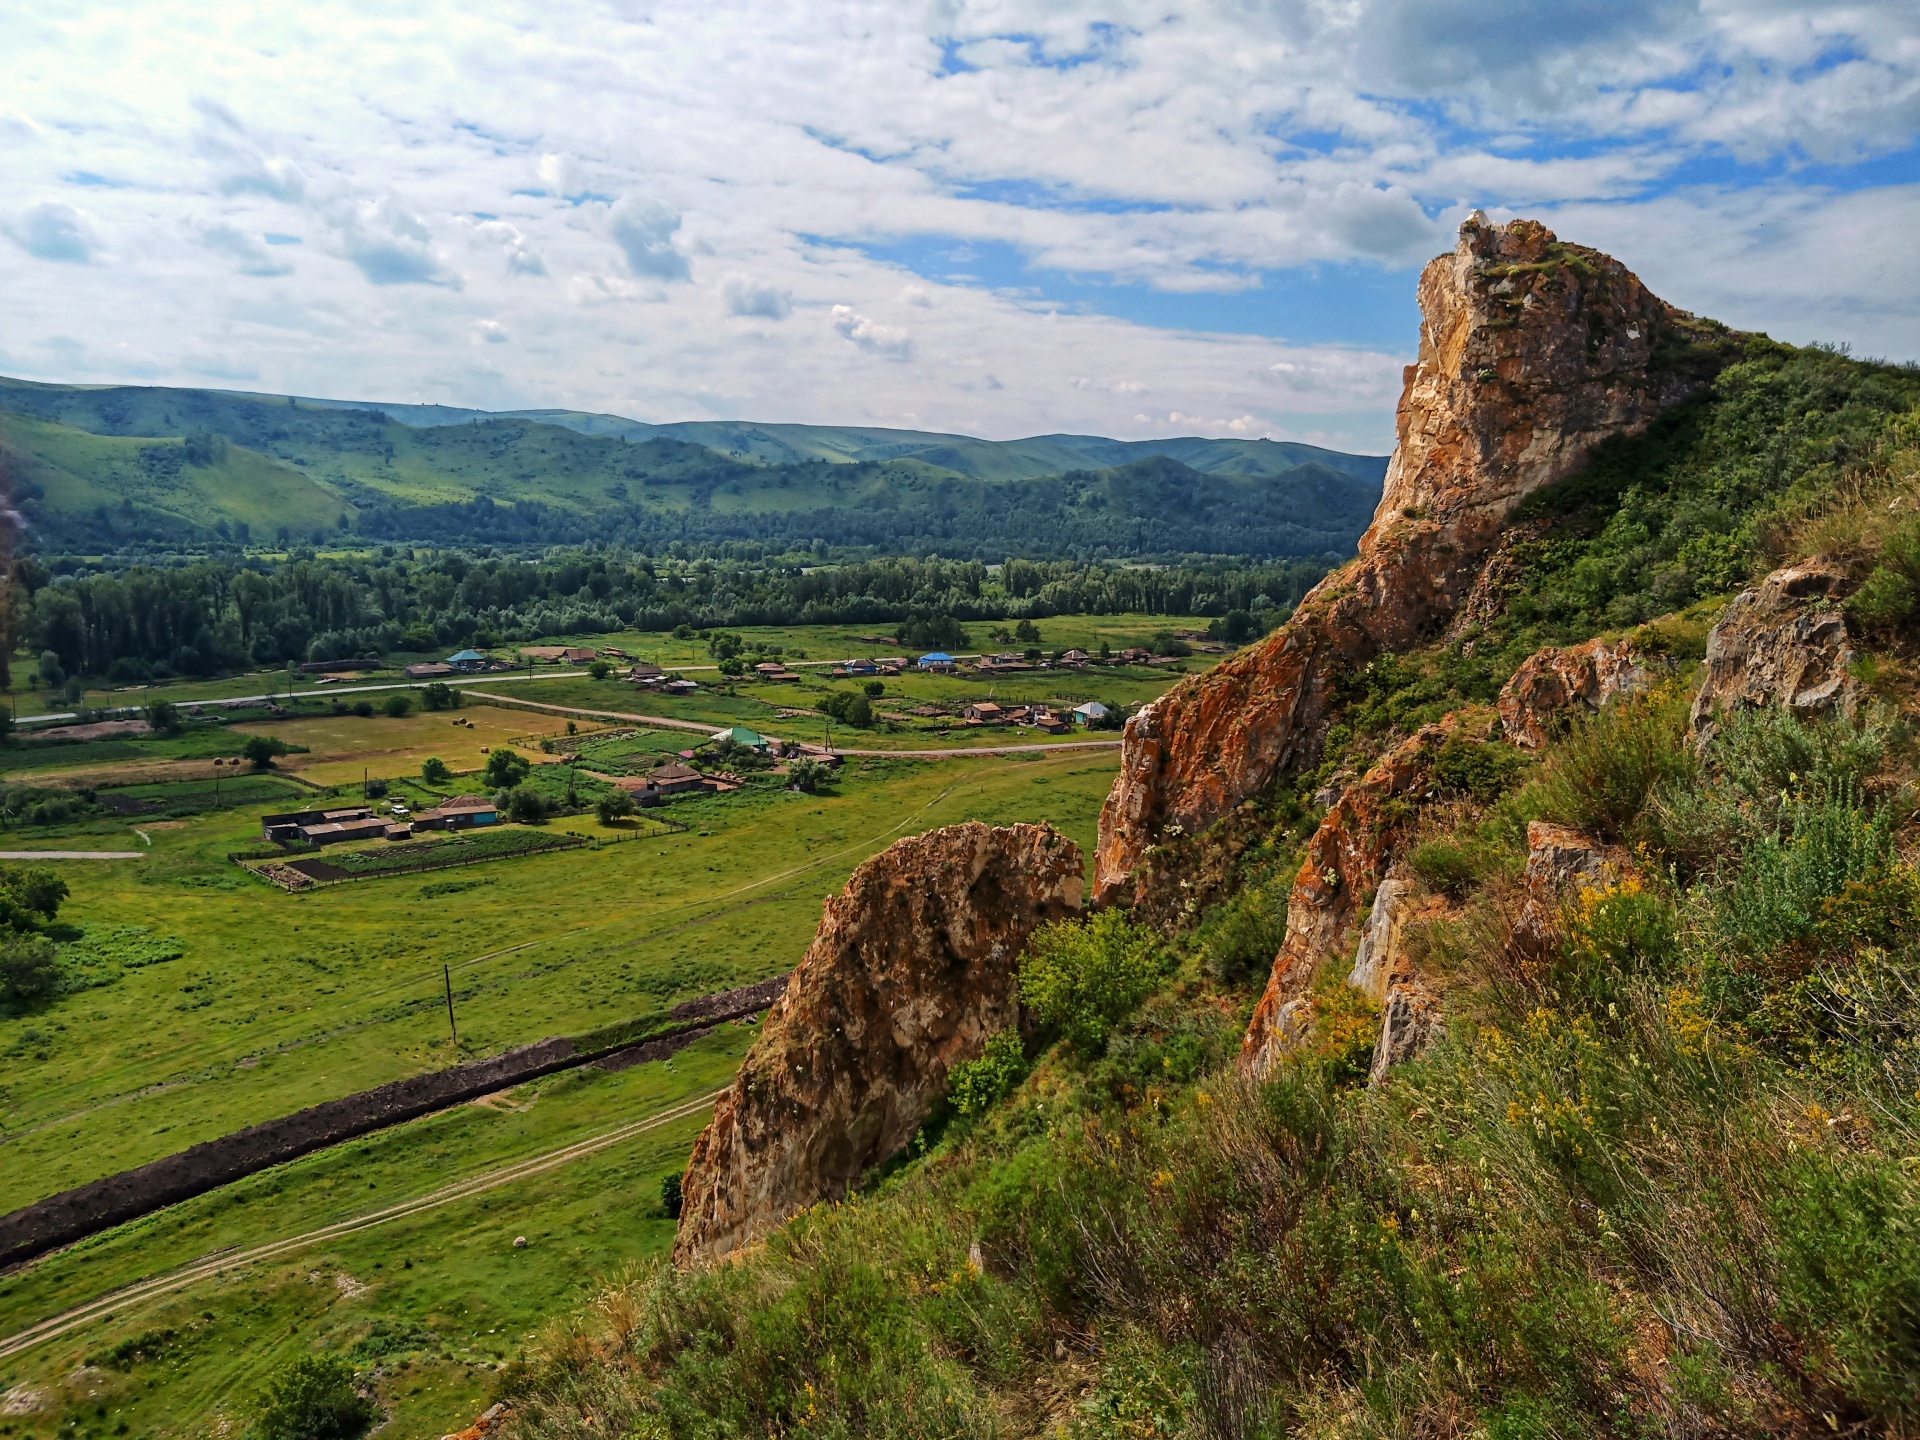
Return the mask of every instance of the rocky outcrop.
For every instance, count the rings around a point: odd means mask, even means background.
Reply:
[[[1631,857],[1621,848],[1602,844],[1571,826],[1536,819],[1527,825],[1528,859],[1524,875],[1525,899],[1513,930],[1510,944],[1523,956],[1542,956],[1558,942],[1561,908],[1569,896],[1584,890],[1602,890],[1635,873]]]
[[[1569,648],[1545,647],[1524,661],[1498,696],[1497,707],[1506,739],[1522,749],[1540,749],[1552,739],[1557,728],[1575,713],[1594,713],[1617,695],[1635,693],[1650,687],[1655,673],[1647,658],[1636,650],[1629,639],[1611,643],[1597,638]]]
[[[1804,715],[1833,711],[1851,714],[1861,695],[1850,669],[1856,657],[1839,603],[1854,587],[1844,568],[1817,560],[1773,571],[1758,588],[1741,592],[1727,607],[1709,635],[1704,680],[1691,710],[1691,722],[1704,745],[1711,737],[1717,716],[1730,709],[1780,706]]]
[[[1461,227],[1457,250],[1428,264],[1418,286],[1423,319],[1417,364],[1409,368],[1397,418],[1398,442],[1379,507],[1352,564],[1321,582],[1279,632],[1206,674],[1187,681],[1133,717],[1126,728],[1121,773],[1102,811],[1095,881],[1100,899],[1138,898],[1150,879],[1147,853],[1172,836],[1198,834],[1282,775],[1317,762],[1338,676],[1384,650],[1399,649],[1439,629],[1475,585],[1504,523],[1524,497],[1578,469],[1599,441],[1642,431],[1663,409],[1697,391],[1721,363],[1724,333],[1667,306],[1610,256],[1565,243],[1531,220],[1494,226],[1478,215]]]
[[[1354,943],[1354,929],[1364,899],[1373,895],[1376,911],[1382,906],[1377,890],[1399,883],[1385,878],[1406,831],[1413,810],[1403,797],[1422,797],[1430,784],[1433,755],[1457,727],[1452,716],[1446,721],[1424,727],[1376,763],[1359,782],[1347,788],[1314,833],[1289,895],[1286,932],[1266,987],[1242,1043],[1241,1065],[1249,1074],[1264,1075],[1304,1035],[1309,1016],[1308,988],[1318,967]],[[1395,893],[1386,902],[1381,935],[1365,948],[1356,969],[1363,987],[1383,999],[1390,979],[1391,928],[1395,914]]]
[[[949,1068],[979,1055],[987,1038],[1020,1022],[1014,965],[1035,927],[1074,914],[1082,907],[1085,867],[1078,847],[1047,825],[994,828],[974,821],[901,841],[857,869],[840,895],[829,899],[816,937],[695,1147],[683,1181],[683,1210],[674,1258],[682,1264],[738,1250],[818,1201],[842,1197],[865,1170],[903,1149],[945,1090]]]
[[[1447,904],[1436,896],[1421,897],[1411,879],[1391,876],[1380,883],[1361,935],[1348,983],[1369,995],[1381,1008],[1381,1029],[1370,1068],[1369,1084],[1378,1085],[1392,1067],[1416,1055],[1432,1038],[1442,1024],[1439,995],[1413,965],[1408,943],[1413,923],[1445,912]]]

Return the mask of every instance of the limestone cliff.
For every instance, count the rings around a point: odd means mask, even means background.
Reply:
[[[1280,776],[1317,762],[1337,676],[1384,650],[1402,648],[1436,631],[1473,589],[1508,517],[1526,495],[1575,471],[1599,441],[1642,431],[1661,410],[1700,389],[1718,364],[1718,331],[1655,298],[1627,268],[1597,251],[1562,243],[1535,221],[1493,225],[1478,215],[1462,226],[1456,250],[1428,264],[1417,289],[1423,317],[1417,363],[1408,368],[1397,418],[1398,443],[1373,523],[1359,542],[1359,559],[1316,586],[1290,621],[1264,642],[1176,688],[1128,722],[1121,773],[1101,815],[1096,890],[1102,900],[1140,898],[1147,852],[1170,837],[1197,834]]]
[[[816,937],[693,1151],[683,1182],[683,1210],[674,1258],[681,1263],[720,1256],[745,1246],[815,1202],[844,1196],[863,1171],[902,1150],[944,1092],[950,1066],[978,1056],[987,1037],[1020,1022],[1014,964],[1034,928],[1080,910],[1085,868],[1079,847],[1047,825],[994,828],[975,821],[901,841],[857,869],[840,895],[829,899]]]

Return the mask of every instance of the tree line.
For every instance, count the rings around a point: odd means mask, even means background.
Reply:
[[[604,548],[579,548],[532,560],[484,554],[405,551],[357,557],[215,558],[164,567],[137,565],[118,571],[56,573],[28,556],[13,563],[3,599],[12,652],[22,642],[66,675],[93,675],[124,683],[261,665],[522,641],[544,636],[727,626],[840,623],[884,625],[1045,617],[1058,614],[1275,615],[1287,613],[1338,557],[1256,563],[1219,562],[1157,567],[1062,561],[1015,561],[998,568],[973,560],[894,558],[831,567],[724,558],[685,560]]]

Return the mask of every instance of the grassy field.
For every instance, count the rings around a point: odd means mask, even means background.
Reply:
[[[565,721],[489,705],[467,705],[454,712],[418,712],[402,717],[330,714],[227,727],[240,735],[262,734],[306,750],[281,757],[275,765],[319,785],[359,785],[364,774],[384,778],[418,774],[425,759],[438,756],[457,774],[483,769],[490,749],[508,745],[538,763],[552,758],[538,749],[539,737],[564,733]]]
[[[680,798],[669,812],[690,829],[666,836],[575,815],[552,824],[597,845],[288,895],[249,876],[226,856],[259,848],[257,806],[6,830],[5,847],[142,849],[140,859],[60,868],[73,893],[62,915],[85,933],[68,951],[77,988],[33,1013],[0,1013],[0,1211],[306,1105],[466,1058],[642,1015],[791,967],[813,936],[821,901],[861,861],[901,836],[965,819],[1053,821],[1088,849],[1118,757],[1110,751],[941,760],[852,759],[829,793],[800,796],[765,778],[734,794]],[[200,1435],[223,1428],[274,1362],[317,1346],[381,1360],[389,1436],[433,1439],[481,1408],[500,1362],[602,1276],[669,1243],[672,1228],[657,1212],[659,1178],[679,1167],[702,1121],[694,1116],[557,1169],[127,1308],[0,1364],[0,1393],[22,1385],[43,1394],[47,1409],[0,1420],[1,1435]],[[280,1240],[566,1144],[722,1083],[752,1034],[730,1026],[665,1064],[571,1073],[286,1166],[0,1278],[0,1335],[12,1333],[111,1289],[216,1251]],[[148,784],[148,798],[186,803],[217,773],[225,785],[258,783],[224,764],[254,732],[289,742],[278,784],[296,798],[377,775],[417,805],[434,799],[412,779],[430,754],[470,773],[500,744],[542,761],[541,739],[565,736],[567,716],[470,703],[454,714],[331,715],[190,729],[175,737],[0,749],[0,772],[10,784]],[[709,687],[689,702],[577,677],[516,682],[503,693],[561,705],[658,713],[812,739],[828,680],[813,674],[796,686]],[[1102,671],[996,682],[999,698],[1145,700],[1171,682],[1163,672]],[[1032,741],[1032,732],[964,732],[915,721],[893,734],[834,726],[835,743],[877,747]],[[979,683],[919,675],[890,680],[882,709],[979,697]],[[696,734],[645,727],[623,750],[683,749]],[[451,971],[460,1045],[449,1040],[441,967]],[[196,689],[251,693],[262,676]],[[701,658],[694,641],[659,659]],[[1046,642],[1098,644],[1090,633]]]
[[[392,1440],[430,1440],[464,1424],[486,1404],[500,1371],[542,1326],[587,1298],[597,1280],[670,1246],[674,1228],[659,1209],[660,1181],[682,1167],[705,1110],[572,1162],[440,1207],[216,1275],[142,1303],[117,1305],[109,1316],[0,1363],[0,1392],[23,1386],[41,1398],[35,1413],[0,1422],[16,1434],[194,1437],[238,1431],[259,1381],[274,1365],[319,1347],[380,1364],[379,1390]],[[755,1031],[730,1025],[665,1061],[610,1073],[591,1067],[555,1076],[306,1158],[127,1226],[0,1279],[0,1336],[112,1291],[211,1254],[298,1236],[601,1134],[724,1084]]]
[[[1115,764],[1111,754],[1070,753],[947,761],[852,761],[833,793],[809,797],[764,786],[675,804],[689,832],[288,896],[249,878],[223,857],[258,843],[251,812],[220,812],[148,827],[154,848],[143,860],[61,870],[75,892],[62,916],[86,928],[94,983],[37,1013],[0,1017],[0,1211],[239,1127],[451,1061],[440,967],[451,965],[462,1059],[639,1015],[791,967],[812,937],[822,896],[893,838],[964,819],[1053,821],[1088,849]],[[77,1434],[198,1435],[244,1400],[273,1362],[317,1345],[367,1355],[395,1345],[380,1385],[395,1418],[383,1435],[433,1440],[484,1404],[495,1365],[605,1273],[668,1244],[672,1228],[653,1212],[661,1176],[680,1167],[701,1122],[696,1117],[531,1180],[118,1312],[0,1365],[0,1391],[27,1384],[52,1405],[14,1433]],[[671,1061],[616,1074],[579,1071],[331,1151],[169,1211],[0,1279],[0,1334],[10,1334],[111,1289],[214,1251],[287,1237],[552,1148],[723,1082],[751,1035],[731,1026]],[[145,1334],[175,1334],[128,1347],[130,1369],[74,1366]],[[555,826],[612,841],[631,833],[577,817]]]
[[[263,694],[324,697],[342,687],[275,668],[210,680],[183,680],[144,686],[86,689],[81,703],[89,707],[143,705],[163,698],[177,703]],[[825,660],[907,654],[909,650],[885,638],[893,628],[883,623],[869,626],[769,626],[733,628],[749,645],[780,646],[789,659]],[[1124,614],[1101,616],[1061,616],[1039,622],[1041,645],[1049,651],[1077,647],[1096,654],[1103,639],[1113,650],[1149,643],[1159,632],[1198,633],[1211,622],[1206,618]],[[619,649],[671,669],[696,668],[695,679],[715,663],[704,640],[679,640],[669,634],[636,631],[599,635],[549,636],[526,644],[568,644]],[[70,710],[69,703],[34,687],[35,666],[31,656],[16,656],[10,701],[20,716]],[[397,667],[418,659],[439,659],[459,646],[448,645],[442,652],[390,656],[394,669],[369,675],[365,683],[404,683]],[[1005,645],[987,640],[990,622],[973,622],[966,626],[971,649],[1023,649],[1025,644]],[[511,659],[520,646],[518,642],[495,649],[502,658]]]

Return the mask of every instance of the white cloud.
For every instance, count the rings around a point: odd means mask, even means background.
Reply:
[[[863,350],[901,361],[911,358],[913,351],[912,337],[905,328],[874,322],[845,305],[834,305],[831,314],[833,328],[844,338]]]
[[[1674,303],[1793,338],[1852,339],[1859,350],[1920,355],[1920,274],[1901,253],[1916,225],[1908,155],[1920,134],[1920,8],[1905,0],[1193,0],[1176,7],[1140,0],[828,0],[809,6],[659,0],[645,8],[566,0],[372,7],[331,0],[209,24],[186,0],[68,0],[4,27],[12,64],[1,118],[0,291],[8,296],[7,352],[38,374],[190,381],[211,355],[258,373],[260,387],[357,397],[580,406],[663,420],[720,416],[906,424],[1006,435],[1062,430],[1157,434],[1176,424],[1384,449],[1412,325],[1363,347],[1326,319],[1314,344],[1198,332],[1200,317],[1235,316],[1292,335],[1296,313],[1330,312],[1447,245],[1456,220],[1476,205],[1542,214],[1565,236],[1612,248]],[[1298,308],[1280,271],[1325,277]],[[1676,188],[1676,176],[1731,173],[1722,189]],[[305,235],[304,249],[262,246],[267,233]],[[236,286],[234,270],[278,279]]]
[[[476,339],[484,343],[495,344],[508,342],[510,336],[505,326],[495,320],[481,320],[476,322],[474,327]]]
[[[40,260],[88,265],[95,258],[101,244],[87,214],[69,205],[58,202],[43,202],[27,209],[5,225],[7,232],[27,253]]]
[[[727,275],[722,283],[721,291],[729,313],[736,316],[783,320],[792,313],[794,298],[790,291],[759,281],[735,271]]]
[[[432,244],[432,235],[425,222],[388,196],[377,200],[352,202],[336,207],[330,217],[338,229],[345,254],[372,285],[419,284],[460,286],[460,279],[446,271]]]
[[[678,213],[650,199],[629,198],[614,206],[609,215],[611,231],[634,275],[662,281],[682,281],[690,279],[691,271],[687,259],[674,244],[674,237],[681,227],[682,219]]]
[[[243,274],[260,277],[288,275],[294,268],[290,262],[275,255],[260,240],[224,221],[202,222],[197,228],[199,239],[208,249],[233,259]]]

